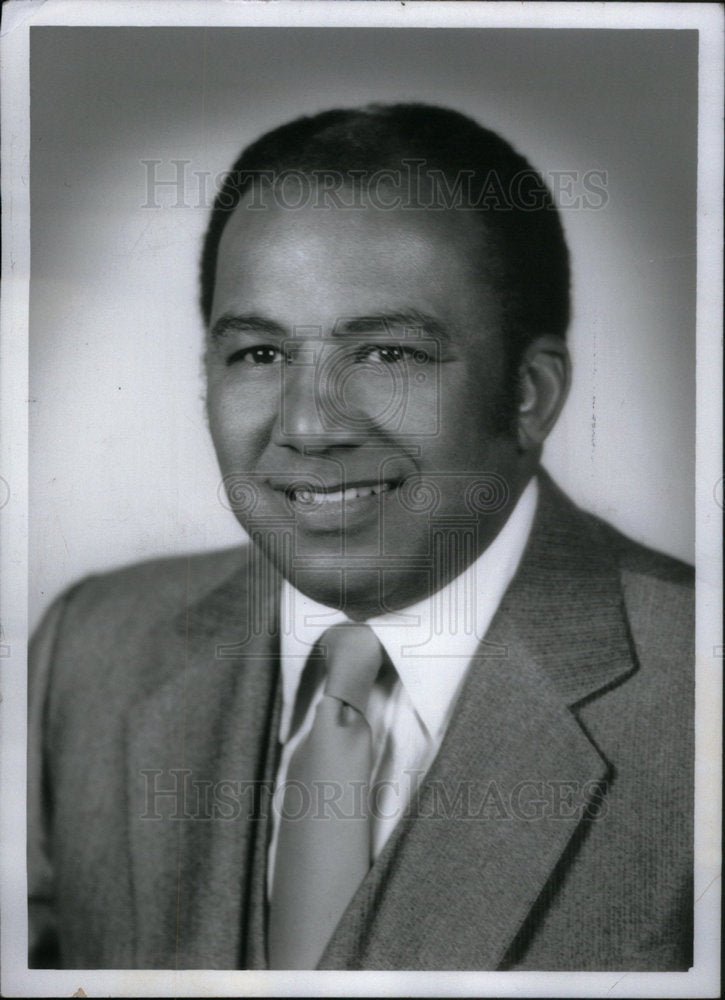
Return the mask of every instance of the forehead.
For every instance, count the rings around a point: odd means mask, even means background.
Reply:
[[[256,194],[249,193],[234,210],[223,232],[219,248],[212,316],[231,310],[253,308],[285,312],[294,309],[296,322],[314,321],[314,312],[343,311],[348,313],[413,306],[429,312],[453,312],[465,303],[481,308],[484,300],[491,306],[492,291],[485,279],[486,242],[483,227],[471,212],[448,209],[440,211],[399,207],[385,209],[364,200],[358,207],[337,207],[310,202],[298,208],[288,208],[270,195],[262,204]]]

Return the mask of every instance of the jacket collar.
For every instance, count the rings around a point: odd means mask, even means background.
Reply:
[[[498,617],[509,621],[508,630],[514,630],[523,649],[540,668],[563,701],[572,706],[623,680],[634,669],[635,657],[626,616],[616,552],[613,546],[611,529],[601,521],[577,508],[542,470],[539,474],[540,501],[531,535],[519,569],[499,609]]]

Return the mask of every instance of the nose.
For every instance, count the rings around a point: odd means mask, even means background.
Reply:
[[[298,358],[285,365],[281,382],[281,397],[273,431],[273,442],[280,446],[292,447],[305,452],[358,445],[370,432],[371,423],[340,387],[344,387],[345,375],[339,364],[332,363],[319,352],[299,352]]]

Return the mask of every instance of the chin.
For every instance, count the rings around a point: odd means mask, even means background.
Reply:
[[[383,582],[383,568],[361,569],[350,568],[344,571],[340,569],[332,570],[329,575],[321,573],[319,569],[308,572],[299,569],[291,576],[286,577],[298,590],[313,600],[332,608],[342,610],[351,620],[364,620],[401,609],[414,603],[424,595],[420,592],[421,576],[409,579],[391,579],[388,569]]]

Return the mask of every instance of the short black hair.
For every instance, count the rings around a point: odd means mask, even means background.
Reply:
[[[275,181],[291,174],[307,177],[335,172],[344,181],[365,186],[365,180],[386,171],[411,178],[411,163],[425,180],[425,196],[411,191],[411,207],[434,209],[444,207],[474,208],[495,251],[487,256],[486,280],[495,284],[503,311],[508,364],[517,368],[523,351],[534,338],[545,333],[565,337],[570,315],[569,255],[558,211],[542,176],[506,141],[459,111],[415,102],[330,110],[296,119],[267,133],[245,149],[227,175],[215,199],[203,245],[201,264],[201,310],[207,325],[211,314],[219,245],[223,230],[238,203],[257,181]]]

